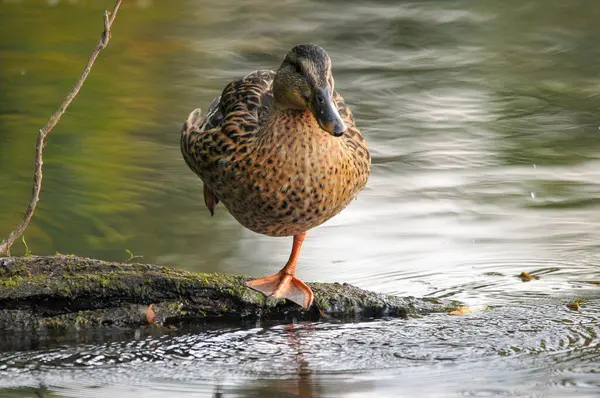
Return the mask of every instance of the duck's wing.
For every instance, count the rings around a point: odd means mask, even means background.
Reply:
[[[252,132],[252,128],[256,129],[260,121],[264,119],[270,108],[273,103],[272,85],[275,74],[275,72],[268,70],[258,70],[247,75],[241,79],[235,80],[225,87],[222,93],[219,105],[220,111],[225,117],[222,126],[224,128],[239,126],[243,126],[244,130]]]
[[[202,118],[200,108],[193,111],[184,124],[181,133],[181,150],[187,165],[204,181],[204,200],[212,215],[215,207],[219,200],[211,187],[221,179],[220,174],[227,173],[234,163],[237,154],[242,155],[248,153],[260,124],[266,117],[273,103],[272,84],[275,72],[264,70],[259,70],[233,81],[226,86],[221,95],[213,100],[206,116]]]
[[[221,159],[243,149],[245,145],[256,132],[261,122],[266,116],[273,102],[273,95],[271,89],[275,72],[259,70],[233,81],[226,86],[221,95],[212,100],[207,116],[202,118],[198,109],[191,113],[183,127],[181,139],[181,149],[184,157],[190,168],[197,173],[208,163]]]

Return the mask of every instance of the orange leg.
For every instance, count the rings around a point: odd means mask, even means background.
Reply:
[[[262,293],[267,297],[284,298],[292,301],[302,306],[307,310],[312,305],[313,299],[313,294],[310,288],[303,282],[295,277],[297,261],[301,247],[306,235],[305,232],[298,235],[294,236],[293,245],[289,260],[283,268],[276,274],[253,280],[246,283],[246,286]]]

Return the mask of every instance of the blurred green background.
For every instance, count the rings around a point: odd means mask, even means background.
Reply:
[[[373,152],[373,175],[367,188],[345,212],[309,235],[301,266],[308,278],[368,282],[366,286],[400,293],[412,288],[398,284],[398,280],[425,273],[433,265],[451,270],[463,265],[465,246],[474,262],[483,266],[507,252],[516,254],[505,262],[516,264],[525,256],[544,262],[575,233],[580,245],[599,237],[572,218],[599,221],[597,180],[599,83],[598,21],[600,10],[593,2],[519,1],[338,2],[194,1],[125,1],[113,29],[111,44],[100,55],[79,96],[50,135],[45,152],[44,186],[37,212],[25,235],[33,254],[71,253],[111,260],[126,260],[128,249],[145,260],[196,270],[261,274],[271,272],[288,258],[290,239],[265,238],[242,229],[220,206],[212,219],[202,203],[201,183],[182,161],[178,145],[180,126],[192,108],[205,108],[231,79],[258,68],[276,68],[291,45],[309,41],[322,45],[332,56],[336,86],[353,110]],[[113,7],[112,1],[3,1],[0,19],[1,48],[0,55],[0,234],[4,236],[18,224],[29,198],[36,136],[78,77],[102,30],[102,10]],[[17,255],[25,249],[19,241],[12,250]],[[472,248],[472,240],[491,243]],[[441,251],[430,253],[432,244]]]
[[[127,260],[129,249],[144,262],[166,264],[191,270],[232,272],[260,276],[275,272],[287,259],[292,239],[260,236],[244,229],[220,205],[212,219],[203,203],[200,180],[186,167],[179,150],[180,127],[191,110],[207,106],[228,82],[257,68],[277,68],[290,46],[311,41],[324,47],[332,58],[336,87],[351,108],[373,154],[373,172],[367,187],[343,213],[308,234],[297,271],[303,280],[347,282],[386,293],[462,300],[469,305],[491,305],[494,309],[462,319],[446,317],[344,325],[321,323],[289,330],[275,328],[223,331],[121,345],[101,344],[0,357],[2,387],[37,385],[39,380],[75,386],[70,396],[81,396],[77,386],[101,385],[130,397],[116,386],[140,380],[139,391],[172,390],[172,396],[214,391],[223,377],[232,396],[258,396],[271,386],[283,396],[292,388],[278,378],[295,380],[297,365],[316,373],[302,396],[353,395],[374,391],[395,398],[399,389],[410,396],[499,394],[564,396],[581,392],[597,395],[598,334],[598,289],[588,281],[598,281],[600,226],[600,6],[592,0],[299,1],[126,0],[115,22],[111,43],[100,55],[81,92],[51,134],[45,152],[44,184],[40,204],[25,236],[33,254],[71,253],[109,260]],[[0,0],[0,238],[6,236],[18,223],[30,200],[35,138],[79,76],[102,31],[102,13],[113,1],[38,1]],[[514,277],[524,270],[543,277],[527,284]],[[564,304],[583,297],[586,304],[578,314]],[[22,255],[25,247],[18,241],[11,252]],[[73,364],[85,364],[80,373],[68,373]]]

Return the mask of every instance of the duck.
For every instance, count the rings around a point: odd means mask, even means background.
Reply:
[[[302,245],[308,231],[327,221],[342,211],[366,185],[371,170],[371,157],[364,137],[356,126],[354,117],[342,97],[334,88],[331,59],[324,49],[314,44],[300,44],[291,48],[276,71],[258,70],[231,81],[211,103],[205,117],[199,108],[190,113],[181,130],[181,151],[186,164],[202,180],[204,202],[212,217],[220,202],[240,224],[251,231],[273,237],[293,237],[291,253],[287,262],[276,274],[247,281],[246,286],[268,297],[289,300],[308,310],[314,302],[314,295],[309,286],[296,277],[296,268]]]

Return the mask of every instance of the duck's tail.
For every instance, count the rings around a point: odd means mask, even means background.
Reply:
[[[204,119],[201,114],[201,109],[197,108],[190,113],[184,124],[182,129],[182,133],[185,132],[189,132],[193,129],[195,128],[199,130],[200,127],[204,120]]]
[[[186,120],[183,125],[181,130],[180,143],[182,154],[188,166],[194,171],[193,160],[190,156],[190,149],[196,133],[200,132],[200,127],[203,123],[203,119],[201,115],[201,110],[202,109],[198,108],[191,112]]]

